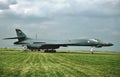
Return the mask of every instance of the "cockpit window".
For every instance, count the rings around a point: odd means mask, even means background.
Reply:
[[[97,39],[89,39],[96,42],[103,42],[101,40]]]

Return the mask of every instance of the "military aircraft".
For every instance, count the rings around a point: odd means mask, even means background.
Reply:
[[[76,46],[88,46],[92,47],[91,50],[93,54],[93,47],[98,48],[110,46],[114,46],[113,45],[112,43],[105,43],[98,39],[81,39],[69,40],[60,42],[52,41],[44,41],[33,39],[27,37],[26,34],[23,33],[20,29],[16,29],[16,31],[17,37],[7,38],[3,38],[6,39],[17,39],[19,40],[13,43],[16,45],[20,45],[25,46],[23,47],[32,51],[35,50],[41,51],[39,50],[44,50],[44,52],[56,52],[55,48],[56,49],[57,49],[61,47]]]

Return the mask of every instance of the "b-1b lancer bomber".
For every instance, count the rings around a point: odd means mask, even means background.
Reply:
[[[17,39],[19,40],[13,43],[16,45],[20,45],[25,46],[23,47],[32,51],[35,50],[41,51],[39,50],[44,50],[44,52],[56,52],[55,48],[56,49],[57,49],[61,47],[76,46],[88,46],[92,47],[91,50],[93,54],[93,47],[98,48],[110,46],[114,46],[113,45],[112,43],[105,43],[101,41],[98,39],[82,39],[68,40],[63,42],[49,41],[43,41],[35,39],[28,38],[26,35],[26,34],[23,33],[20,29],[16,29],[16,31],[17,37],[7,38],[3,38],[6,39]]]

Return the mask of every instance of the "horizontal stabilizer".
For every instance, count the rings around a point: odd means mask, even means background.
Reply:
[[[20,37],[13,37],[9,38],[4,38],[5,40],[8,39],[18,39]]]

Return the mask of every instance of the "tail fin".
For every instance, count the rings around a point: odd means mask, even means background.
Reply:
[[[19,29],[16,29],[16,31],[17,37],[5,38],[3,39],[18,39],[19,43],[21,41],[27,40],[25,39],[28,39],[26,35]]]
[[[23,41],[27,39],[27,37],[20,29],[16,29],[16,33],[19,41]]]

